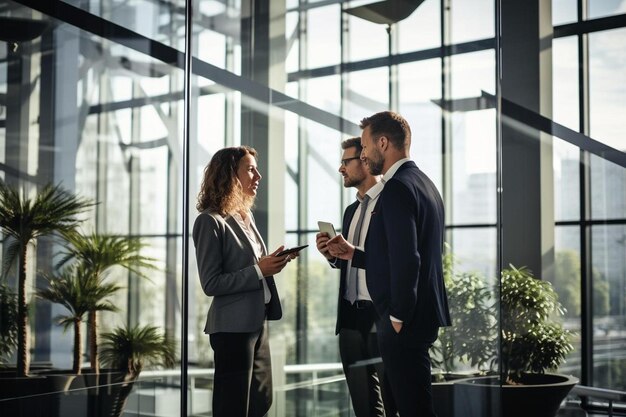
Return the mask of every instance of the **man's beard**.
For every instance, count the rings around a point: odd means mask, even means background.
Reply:
[[[369,171],[371,175],[378,175],[382,174],[382,171],[384,163],[384,159],[383,159],[381,154],[379,153],[373,153],[375,154],[371,155],[377,159],[373,159],[369,157],[366,160],[367,166]]]
[[[360,186],[363,181],[363,179],[361,178],[356,178],[344,177],[344,186],[345,188],[356,187]]]

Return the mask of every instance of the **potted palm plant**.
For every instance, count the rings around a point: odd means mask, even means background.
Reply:
[[[142,255],[141,251],[146,245],[138,238],[93,233],[89,235],[75,234],[68,238],[69,245],[58,265],[62,266],[70,261],[76,261],[82,264],[86,275],[83,279],[88,280],[97,287],[107,288],[106,277],[111,268],[115,266],[120,266],[132,272],[141,277],[145,277],[142,268],[154,269],[153,258]],[[98,347],[98,323],[97,319],[98,303],[94,302],[87,312],[88,318],[87,323],[91,368],[92,372],[99,373],[100,369]],[[121,287],[116,287],[111,291],[100,291],[101,300],[111,295]]]
[[[19,191],[0,180],[0,228],[7,237],[8,247],[6,251],[7,257],[4,263],[4,274],[6,274],[17,257],[18,261],[18,342],[17,365],[16,373],[19,378],[27,375],[29,371],[28,342],[27,338],[28,326],[28,319],[26,297],[26,266],[27,252],[29,244],[39,237],[56,233],[68,236],[74,233],[81,220],[77,217],[93,204],[89,201],[76,196],[63,189],[58,185],[46,185],[33,199],[27,198]]]
[[[570,342],[572,334],[561,325],[556,319],[563,315],[564,311],[550,282],[535,278],[527,268],[517,268],[511,265],[510,268],[502,270],[500,290],[500,350],[498,360],[500,367],[500,377],[490,377],[467,379],[459,382],[459,401],[456,405],[457,409],[463,409],[467,416],[505,415],[509,417],[531,416],[540,417],[554,417],[562,400],[578,380],[571,376],[548,373],[546,371],[555,370],[564,362],[566,355],[574,349]]]
[[[17,354],[15,372],[0,379],[0,398],[10,399],[2,408],[10,414],[12,410],[30,415],[39,415],[46,412],[47,401],[11,400],[17,397],[48,392],[54,389],[49,379],[41,377],[29,377],[30,364],[29,363],[28,310],[26,289],[27,271],[27,256],[29,246],[42,236],[59,234],[65,237],[72,235],[81,221],[78,216],[93,204],[90,201],[79,197],[65,190],[58,185],[47,184],[32,198],[26,197],[23,189],[19,191],[0,179],[0,228],[5,236],[4,243],[5,255],[3,262],[2,274],[5,278],[17,260]]]
[[[110,388],[98,396],[96,408],[91,410],[92,415],[103,415],[117,417],[121,415],[127,399],[131,392],[134,384],[143,368],[148,365],[159,365],[167,367],[173,366],[175,359],[175,346],[174,342],[153,326],[139,326],[118,328],[111,332],[103,333],[102,359],[104,365],[119,372],[119,377],[112,381]]]
[[[81,330],[84,317],[89,311],[117,311],[115,305],[105,298],[118,291],[121,287],[113,283],[101,283],[96,281],[88,269],[84,265],[74,264],[66,268],[56,275],[44,275],[44,279],[48,282],[48,287],[38,291],[39,297],[54,303],[60,304],[68,310],[68,314],[57,316],[58,323],[64,326],[65,331],[72,326],[74,333],[74,343],[72,373],[76,375],[81,375],[82,341],[82,334]]]

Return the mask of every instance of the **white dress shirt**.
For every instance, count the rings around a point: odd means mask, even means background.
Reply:
[[[249,212],[245,219],[238,213],[234,213],[232,216],[240,226],[246,235],[258,260],[263,256],[263,244],[255,226],[252,223],[252,214]],[[264,292],[265,304],[269,303],[271,296],[266,280],[263,276],[259,266],[256,263],[254,266],[261,281],[262,281]]]

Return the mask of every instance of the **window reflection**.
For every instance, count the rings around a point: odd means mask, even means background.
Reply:
[[[555,202],[555,221],[580,220],[580,185],[579,181],[580,175],[580,152],[578,148],[554,137],[554,146],[553,150],[554,162]],[[575,240],[580,240],[577,236]]]
[[[626,120],[622,115],[626,113],[626,61],[626,28],[593,33],[589,35],[589,67],[590,89],[590,115],[591,137],[619,150],[626,151],[626,144],[623,134],[626,129]]]
[[[554,277],[550,280],[558,296],[558,300],[566,310],[563,320],[564,328],[576,332],[572,342],[574,349],[567,357],[565,363],[560,366],[559,372],[581,377],[581,320],[580,322],[582,304],[581,285],[580,231],[579,226],[561,226],[555,228],[555,258]],[[601,297],[601,295],[596,296],[597,290],[595,290],[594,297]]]
[[[626,385],[623,376],[626,371],[626,360],[619,354],[626,329],[624,321],[626,314],[626,226],[617,225],[613,226],[597,226],[592,229],[592,242],[594,253],[593,265],[594,271],[593,282],[595,303],[593,317],[594,347],[594,385],[601,387],[622,390],[626,389]]]
[[[456,112],[452,114],[452,164],[451,168],[453,197],[452,205],[448,205],[447,210],[452,212],[452,224],[459,224],[496,223],[496,160],[495,147],[496,135],[495,110],[489,110],[467,112]]]
[[[554,39],[552,44],[553,50],[552,62],[553,68],[553,92],[552,96],[553,106],[553,117],[554,121],[568,127],[573,130],[579,131],[579,104],[578,77],[578,42],[577,37],[562,38]]]

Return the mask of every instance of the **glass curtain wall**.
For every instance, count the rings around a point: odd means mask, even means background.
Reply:
[[[82,258],[74,256],[61,267],[63,253],[76,247],[54,233],[31,240],[26,259],[26,298],[28,305],[31,375],[43,375],[33,388],[16,384],[0,401],[0,409],[31,416],[54,410],[60,415],[104,415],[110,399],[94,386],[123,386],[128,398],[123,409],[131,415],[211,415],[214,357],[203,328],[211,301],[200,287],[191,232],[183,227],[185,215],[191,228],[197,215],[196,199],[205,166],[216,151],[226,146],[249,145],[258,150],[261,183],[253,215],[270,252],[280,245],[310,244],[276,279],[284,318],[270,324],[274,392],[271,416],[352,416],[353,411],[341,365],[335,328],[339,275],[314,248],[318,220],[331,221],[339,231],[344,209],[355,200],[355,189],[344,189],[339,172],[342,139],[360,135],[359,120],[376,112],[391,109],[406,117],[413,131],[412,159],[437,185],[446,205],[447,284],[455,326],[444,330],[431,352],[438,415],[501,415],[500,390],[502,269],[524,266],[552,285],[566,311],[559,321],[571,334],[572,347],[557,372],[577,376],[584,385],[624,390],[626,314],[626,187],[624,123],[626,88],[624,7],[618,2],[571,0],[535,1],[524,10],[529,30],[516,26],[515,1],[425,0],[406,18],[390,25],[373,23],[353,10],[365,2],[288,0],[282,1],[194,0],[192,21],[186,21],[184,1],[52,1],[8,0],[0,3],[0,178],[23,198],[35,198],[49,182],[94,203],[78,215],[83,238],[140,239],[137,255],[152,267],[132,263],[112,265],[98,277],[100,286],[118,286],[100,301],[111,307],[97,313],[99,350],[106,350],[107,333],[137,326],[154,326],[153,340],[171,339],[177,360],[146,361],[133,385],[103,355],[100,377],[91,376],[94,357],[87,315],[66,309],[67,297],[54,303],[39,295],[65,272],[75,274]],[[449,384],[451,379],[491,375],[497,393],[483,397]],[[0,383],[13,380],[18,350],[0,351]],[[20,280],[16,260],[0,282],[4,292],[17,293]],[[191,27],[192,74],[184,74],[185,33]],[[11,258],[11,238],[2,232],[2,264]],[[72,371],[76,340],[83,342],[79,363],[84,375]],[[14,400],[35,393],[52,393],[42,402]],[[58,320],[75,312],[66,330]],[[185,77],[190,85],[190,101],[185,103]],[[181,369],[187,369],[188,379],[181,385]],[[187,363],[180,362],[181,351],[186,349]]]
[[[0,408],[5,415],[111,415],[126,402],[125,411],[141,414],[178,415],[180,399],[180,364],[171,360],[180,349],[180,290],[181,278],[182,125],[184,72],[176,60],[184,39],[184,15],[180,6],[165,6],[150,2],[87,1],[77,2],[22,2],[4,1],[0,3],[0,175],[5,185],[33,205],[33,215],[23,214],[21,231],[29,227],[44,234],[27,242],[25,297],[28,307],[27,355],[30,360],[29,380],[11,383],[15,370],[15,348],[3,358],[3,397],[28,397],[18,401],[3,401]],[[76,216],[78,236],[71,239],[55,232],[55,216],[71,217],[71,211],[57,199],[36,205],[47,184],[61,187],[67,195],[84,199],[90,204]],[[18,288],[18,260],[12,256],[10,235],[4,232],[2,248],[4,271],[2,284],[15,293]],[[132,370],[121,364],[132,351],[138,356]],[[51,393],[33,400],[29,395]],[[95,372],[99,357],[99,377]],[[95,322],[88,321],[93,311]]]
[[[578,143],[560,138],[554,141],[555,227],[555,265],[554,284],[567,311],[565,325],[575,331],[574,349],[561,369],[580,377],[584,384],[603,388],[624,390],[625,363],[622,350],[616,346],[624,335],[624,282],[626,251],[622,240],[625,225],[626,187],[624,156],[626,141],[617,131],[624,122],[620,115],[625,111],[624,43],[626,39],[623,19],[624,8],[619,2],[570,2],[554,1],[552,13],[555,38],[553,44],[553,121],[586,136]],[[617,16],[622,16],[622,23],[614,22]]]

